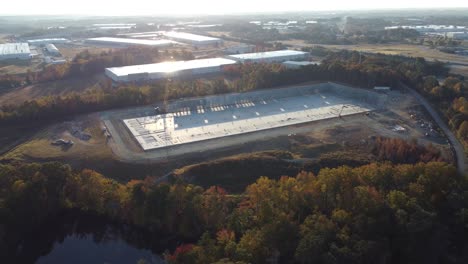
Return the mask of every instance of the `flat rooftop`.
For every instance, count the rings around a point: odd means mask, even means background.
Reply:
[[[121,67],[107,68],[107,70],[118,76],[124,76],[133,74],[146,73],[166,73],[192,69],[211,67],[234,64],[237,63],[236,61],[223,58],[210,58],[208,59],[203,59],[184,61],[172,61],[159,63],[138,65],[127,66]]]
[[[93,26],[105,27],[108,26],[106,27],[122,26],[136,26],[136,24],[134,23],[109,23],[105,24],[100,23],[96,24],[93,24]]]
[[[272,96],[267,91],[263,99],[253,93],[250,100],[247,92],[245,99],[233,101],[229,103],[208,104],[204,99],[199,98],[198,104],[190,107],[183,107],[166,114],[127,119],[122,120],[144,151],[158,149],[176,145],[197,142],[216,138],[253,132],[280,127],[355,114],[374,110],[373,104],[358,96],[351,98],[338,92],[328,92],[324,88],[297,94],[290,94],[284,98]],[[289,93],[288,88],[275,92]],[[354,88],[350,88],[352,93]]]
[[[0,44],[0,55],[20,54],[30,54],[31,52],[28,43],[8,43],[6,44]]]
[[[160,35],[165,31],[146,31],[144,32],[138,32],[128,33],[124,33],[116,34],[119,36],[132,36],[137,35],[154,34]]]
[[[110,43],[114,43],[123,44],[136,45],[157,46],[161,46],[173,44],[176,44],[177,42],[169,40],[153,40],[135,39],[123,38],[103,37],[99,37],[97,38],[91,38],[86,40],[89,41],[93,42]]]
[[[211,37],[199,35],[188,33],[180,32],[171,31],[167,32],[164,32],[163,35],[167,37],[187,40],[199,42],[210,41],[220,41],[220,39],[218,38]]]
[[[300,66],[315,65],[319,65],[322,63],[319,61],[284,61],[283,64],[295,65]]]
[[[49,42],[47,43],[62,42],[67,42],[70,40],[63,38],[48,38],[44,39],[34,39],[26,41],[30,44],[41,43]]]
[[[267,58],[271,58],[289,56],[298,56],[305,55],[309,54],[306,52],[291,50],[279,50],[277,51],[260,52],[254,53],[249,53],[232,55],[228,56],[230,57],[242,60],[251,60]]]
[[[162,36],[159,34],[139,34],[137,35],[129,35],[129,37],[134,38],[158,38]]]

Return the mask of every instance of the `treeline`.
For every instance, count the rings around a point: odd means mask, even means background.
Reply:
[[[436,148],[431,144],[426,147],[424,146],[418,145],[416,141],[408,142],[402,139],[394,138],[377,137],[375,141],[375,146],[373,152],[376,156],[378,160],[385,161],[389,161],[395,163],[406,164],[413,164],[419,162],[441,161],[445,161],[442,157],[439,149]]]
[[[244,263],[264,263],[271,261],[286,263],[464,263],[467,259],[468,213],[467,179],[457,174],[455,168],[444,163],[433,163],[410,165],[372,164],[356,168],[342,167],[334,169],[323,169],[316,175],[304,172],[293,178],[289,177],[273,180],[263,177],[248,187],[242,195],[230,195],[219,187],[203,188],[181,182],[155,185],[151,179],[120,184],[90,170],[73,172],[69,166],[57,163],[19,165],[0,165],[0,235],[2,259],[9,263],[15,263],[15,253],[23,235],[33,229],[39,227],[46,217],[58,214],[61,210],[72,208],[87,212],[95,212],[120,222],[140,226],[151,232],[157,232],[179,237],[184,241],[199,240],[194,244],[185,244],[166,256],[169,263],[207,263],[237,261]]]
[[[221,26],[221,30],[228,32],[230,32],[230,35],[236,38],[241,40],[245,40],[250,43],[262,43],[270,41],[280,40],[287,39],[287,37],[279,32],[278,30],[273,28],[271,29],[265,29],[261,26],[252,24],[243,24],[236,23],[232,24],[228,24]]]
[[[339,31],[338,28],[327,25],[319,24],[313,24],[305,29],[295,33],[288,34],[287,37],[304,40],[313,44],[324,44],[345,45],[365,43],[372,44],[381,44],[395,42],[403,42],[414,41],[420,36],[419,32],[413,29],[398,28],[386,30],[353,30],[349,33],[344,33]]]
[[[431,75],[423,78],[415,87],[417,87],[419,91],[432,101],[446,117],[449,125],[467,149],[468,147],[468,81],[460,77],[447,77],[441,84],[436,77]]]

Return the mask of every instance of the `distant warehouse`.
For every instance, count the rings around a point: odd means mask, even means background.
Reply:
[[[227,56],[227,58],[235,60],[239,62],[246,63],[246,62],[259,63],[263,62],[267,63],[276,62],[281,62],[293,60],[305,60],[309,58],[309,53],[300,51],[290,50],[280,50],[276,51],[262,52],[255,53],[251,53],[231,55]]]
[[[32,58],[31,52],[28,43],[9,43],[5,44],[0,44],[0,60],[7,60],[11,59],[28,60]]]
[[[157,80],[176,77],[195,76],[212,73],[221,72],[223,68],[223,66],[228,65],[236,64],[236,61],[222,58],[211,58],[209,59],[204,59],[184,61],[174,61],[150,64],[127,66],[122,67],[106,68],[105,74],[115,82],[129,82],[134,81]]]
[[[38,45],[55,44],[59,44],[68,43],[69,41],[68,39],[62,38],[48,38],[46,39],[40,39],[28,40],[27,42],[31,45],[40,46]]]
[[[159,47],[157,48],[164,47],[168,47],[178,43],[170,40],[155,40],[133,39],[123,38],[103,37],[99,37],[97,38],[91,38],[86,40],[86,43],[90,44],[103,45],[123,47],[136,46],[140,46]]]
[[[446,36],[450,38],[461,40],[468,40],[468,32],[448,32],[447,34],[446,32]]]
[[[169,32],[162,32],[162,35],[168,38],[173,40],[182,42],[197,46],[211,45],[222,44],[223,41],[221,39],[212,37],[205,36],[188,33],[171,31]]]
[[[286,61],[282,63],[286,68],[293,69],[297,69],[305,66],[314,65],[319,65],[322,63],[319,61]]]
[[[225,48],[224,51],[227,54],[235,54],[250,53],[255,51],[256,46],[254,45],[243,44],[241,45],[233,46]]]
[[[59,56],[61,55],[60,52],[54,44],[47,44],[45,47],[48,53],[55,56]]]

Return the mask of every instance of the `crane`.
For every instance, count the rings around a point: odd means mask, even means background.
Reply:
[[[338,115],[338,117],[342,118],[341,117],[341,116],[343,109],[349,107],[347,105],[343,105]]]

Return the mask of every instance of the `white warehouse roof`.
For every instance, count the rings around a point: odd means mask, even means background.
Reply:
[[[32,45],[39,44],[57,43],[64,43],[69,42],[69,40],[64,38],[48,38],[46,39],[40,39],[28,40],[27,42]]]
[[[48,52],[53,53],[59,53],[59,51],[55,45],[53,44],[46,44],[46,46],[45,46]]]
[[[288,67],[294,68],[298,68],[303,66],[314,65],[319,65],[322,63],[319,61],[286,61],[282,63],[282,64]]]
[[[29,56],[31,53],[28,43],[9,43],[5,44],[0,44],[0,56],[4,56],[17,55]]]
[[[164,32],[163,35],[167,37],[177,39],[190,41],[197,42],[214,42],[221,41],[221,39],[217,38],[199,35],[188,33],[171,31],[169,32]]]
[[[149,74],[167,74],[185,70],[201,69],[206,68],[217,67],[225,65],[235,64],[237,62],[232,60],[223,58],[211,58],[209,59],[203,59],[184,61],[173,61],[150,64],[136,65],[110,68],[106,68],[106,74],[114,79],[125,79],[128,75]]]
[[[122,38],[104,37],[100,37],[98,38],[93,38],[87,39],[87,42],[101,43],[106,44],[104,43],[111,44],[113,43],[118,44],[137,45],[156,46],[154,47],[161,46],[166,46],[178,43],[170,40],[148,40],[134,39]]]
[[[228,57],[236,60],[243,61],[254,60],[252,61],[259,60],[268,60],[277,58],[298,57],[306,56],[309,54],[306,52],[291,50],[279,50],[277,51],[260,52],[256,53],[247,53],[243,54],[229,55]]]
[[[286,61],[282,63],[287,64],[291,64],[303,66],[312,65],[318,65],[322,63],[318,61]]]

